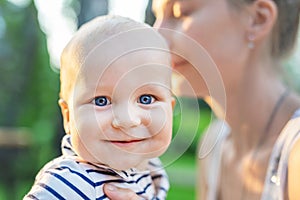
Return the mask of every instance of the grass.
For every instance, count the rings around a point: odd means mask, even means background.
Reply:
[[[200,110],[196,110],[199,102],[194,102],[187,99],[181,99],[177,105],[174,116],[173,138],[170,146],[165,154],[161,158],[161,159],[165,166],[164,166],[169,176],[170,184],[170,189],[168,193],[167,200],[177,200],[186,199],[184,200],[196,199],[195,191],[196,177],[196,157],[195,152],[197,152],[197,145],[200,137],[204,130],[210,122],[212,116],[210,110],[205,108],[203,104]]]
[[[195,176],[196,171],[195,156],[192,154],[186,153],[181,156],[181,157],[165,168],[169,176],[170,182],[170,191],[169,189],[167,200],[195,199],[195,188],[196,174]],[[162,161],[166,160],[166,158],[162,157]]]
[[[170,189],[167,198],[167,200],[180,200],[184,199],[187,200],[191,200],[195,199],[195,192],[194,188],[190,187],[186,187],[174,184]]]

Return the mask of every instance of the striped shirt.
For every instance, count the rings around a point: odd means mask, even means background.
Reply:
[[[73,200],[82,199],[98,199],[96,200],[108,199],[103,190],[103,185],[106,183],[112,183],[118,187],[129,188],[137,194],[146,199],[154,200],[165,199],[169,188],[169,184],[167,174],[162,168],[161,161],[157,158],[149,160],[147,171],[139,171],[133,168],[126,170],[115,170],[103,165],[95,164],[80,160],[73,150],[70,140],[70,135],[65,135],[62,141],[62,153],[63,155],[51,161],[42,168],[36,177],[34,184],[28,194],[24,198],[23,200],[34,199],[43,199],[47,200],[56,199],[69,199]]]

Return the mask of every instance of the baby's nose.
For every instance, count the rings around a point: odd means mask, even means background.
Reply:
[[[125,129],[135,127],[140,125],[141,123],[141,119],[138,113],[138,111],[131,106],[128,106],[124,107],[117,107],[113,109],[114,113],[113,114],[112,126],[115,128],[123,128]]]

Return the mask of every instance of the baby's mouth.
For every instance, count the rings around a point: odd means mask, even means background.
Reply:
[[[117,146],[124,147],[134,145],[139,143],[145,140],[146,139],[136,139],[132,140],[118,141],[110,141],[111,143]]]
[[[133,140],[119,141],[110,141],[113,143],[120,143],[123,144],[121,143],[125,144],[130,143],[134,143],[139,142],[145,140],[143,139],[135,139],[137,140]]]

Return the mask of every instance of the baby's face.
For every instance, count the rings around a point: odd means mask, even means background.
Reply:
[[[170,92],[171,70],[167,54],[160,50],[138,50],[126,53],[122,55],[116,52],[119,43],[110,48],[95,50],[86,56],[83,64],[74,86],[74,91],[70,99],[69,104],[70,120],[69,124],[73,147],[81,158],[88,161],[105,164],[116,169],[125,169],[133,167],[139,168],[140,164],[150,158],[156,157],[162,154],[167,148],[170,143],[172,134],[172,109],[174,102]]]

